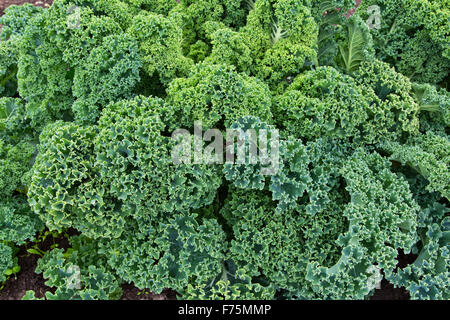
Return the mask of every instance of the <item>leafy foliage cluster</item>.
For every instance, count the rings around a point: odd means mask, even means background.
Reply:
[[[19,270],[17,248],[36,239],[45,228],[55,233],[75,228],[79,235],[70,237],[70,249],[54,248],[44,253],[36,269],[55,290],[46,294],[45,299],[116,299],[121,297],[121,284],[128,283],[158,293],[169,287],[186,299],[369,299],[383,277],[398,287],[405,287],[414,299],[450,299],[450,219],[449,215],[450,185],[450,95],[447,88],[450,65],[449,29],[450,1],[365,0],[352,17],[346,14],[354,5],[353,0],[57,0],[48,10],[27,5],[9,7],[0,19],[0,216],[0,283]],[[280,167],[273,175],[262,175],[263,164],[250,162],[231,164],[175,164],[170,156],[176,142],[170,136],[178,127],[194,131],[194,120],[202,120],[203,129],[280,129]],[[379,5],[381,26],[372,29],[366,24],[373,5]],[[398,267],[398,251],[417,255],[415,262],[405,267]],[[31,291],[23,299],[37,299]]]

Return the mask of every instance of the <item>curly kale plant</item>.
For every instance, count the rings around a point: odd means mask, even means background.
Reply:
[[[369,8],[375,5],[379,7],[379,25],[372,28],[371,33],[375,42],[376,54],[378,58],[395,66],[396,70],[415,81],[421,82],[438,83],[447,78],[450,67],[450,45],[449,38],[450,26],[448,22],[450,17],[450,4],[448,0],[436,1],[410,0],[364,0],[356,12],[364,21],[368,20],[373,12]]]
[[[450,254],[449,247],[450,153],[449,32],[449,1],[395,0],[364,0],[356,10],[354,0],[58,0],[47,9],[28,5],[9,7],[0,19],[0,288],[11,277],[18,276],[23,253],[45,233],[73,234],[65,245],[40,251],[36,271],[52,289],[43,296],[30,289],[22,299],[120,299],[123,285],[131,284],[139,289],[159,293],[172,288],[182,299],[370,299],[383,279],[408,291],[412,299],[449,299]],[[399,253],[409,255],[409,265],[399,264]],[[209,158],[212,149],[217,157]]]

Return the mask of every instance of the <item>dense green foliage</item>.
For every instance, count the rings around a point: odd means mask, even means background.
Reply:
[[[367,19],[369,15],[367,8],[373,5],[379,5],[381,14],[380,20],[381,24],[379,28],[375,28],[371,31],[375,44],[376,54],[378,58],[395,66],[398,71],[415,81],[437,83],[448,77],[450,66],[450,26],[449,22],[450,16],[450,2],[446,0],[435,1],[421,0],[364,0],[358,11],[363,19]]]
[[[46,230],[62,234],[71,229],[68,246],[43,251],[36,270],[54,290],[46,293],[45,299],[120,299],[124,282],[158,293],[169,287],[186,299],[369,299],[383,277],[397,287],[406,287],[413,299],[450,299],[450,170],[450,96],[447,77],[450,69],[449,0],[365,0],[351,17],[346,14],[354,5],[354,0],[55,0],[50,9],[12,5],[0,19],[0,167],[0,284],[19,271],[18,253]],[[171,136],[174,129],[196,132],[194,121],[202,121],[202,129],[237,130],[257,133],[269,131],[268,139],[279,137],[279,167],[270,174],[263,173],[269,166],[248,156],[240,163],[199,163],[194,156],[179,164],[171,159],[177,143]],[[413,264],[398,267],[399,252],[418,256]],[[373,4],[380,8],[380,26],[370,26]],[[252,146],[251,134],[245,142],[246,156]],[[37,299],[35,293],[29,290],[23,299]],[[195,136],[187,142],[205,147]],[[224,148],[235,154],[234,144]]]

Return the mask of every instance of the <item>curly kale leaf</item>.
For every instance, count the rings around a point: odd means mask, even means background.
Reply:
[[[35,6],[29,3],[25,3],[19,6],[15,5],[12,5],[7,8],[4,13],[0,18],[0,24],[3,25],[1,29],[0,35],[0,39],[3,41],[10,40],[15,37],[19,37],[23,35],[26,26],[28,22],[33,16],[41,14],[44,9],[40,7]]]
[[[55,293],[46,292],[45,298],[49,300],[109,300],[118,299],[121,295],[122,291],[114,274],[105,268],[92,265],[81,268],[71,256],[75,252],[64,253],[62,249],[55,249],[45,254],[38,262],[36,273],[41,274],[46,280],[45,285],[56,288]],[[24,298],[30,298],[28,293]]]
[[[417,82],[439,83],[447,77],[450,64],[449,49],[449,18],[448,1],[396,0],[364,0],[356,12],[364,21],[368,21],[373,12],[367,8],[375,5],[379,7],[379,26],[370,30],[373,38],[377,57],[383,61],[395,66],[396,70]]]
[[[159,294],[165,288],[170,288],[182,292],[189,284],[196,285],[211,282],[221,272],[222,262],[225,256],[225,234],[215,219],[198,222],[195,214],[175,214],[171,218],[158,222],[147,222],[146,231],[139,234],[126,233],[120,238],[103,244],[102,252],[107,255],[109,264],[122,279],[129,282],[133,282],[137,287],[142,289],[147,288]]]
[[[193,120],[202,121],[203,129],[209,129],[219,127],[219,129],[226,128],[243,116],[250,116],[259,117],[262,121],[270,123],[272,118],[271,109],[271,95],[268,87],[265,83],[258,79],[236,71],[234,67],[225,65],[213,65],[204,63],[196,65],[187,78],[178,78],[171,82],[167,91],[167,102],[174,112],[174,118],[169,123],[169,130],[181,128],[191,129],[194,125]]]
[[[140,80],[139,73],[142,63],[138,54],[138,46],[136,41],[130,36],[125,34],[121,35],[113,35],[103,38],[102,44],[92,50],[82,65],[76,68],[74,75],[73,95],[77,98],[72,107],[75,116],[75,120],[87,123],[94,123],[100,115],[101,108],[112,102],[122,99],[131,97],[134,86]]]
[[[449,170],[450,156],[449,150],[450,150],[449,140],[447,136],[439,136],[430,132],[426,134],[422,134],[409,138],[406,143],[392,142],[381,143],[380,148],[390,155],[390,159],[399,162],[404,165],[409,166],[428,181],[427,190],[431,192],[439,192],[443,198],[450,199],[450,174]]]

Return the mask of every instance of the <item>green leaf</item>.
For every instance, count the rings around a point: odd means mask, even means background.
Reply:
[[[27,249],[27,252],[31,254],[35,254],[41,256],[42,256],[42,253],[40,252],[36,249]]]
[[[355,71],[359,68],[360,64],[367,59],[367,52],[365,52],[370,44],[368,29],[367,28],[362,21],[355,18],[349,20],[346,26],[346,36],[344,41],[339,44],[339,50],[338,63],[347,73],[351,73]]]

